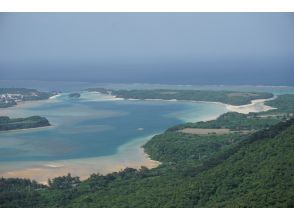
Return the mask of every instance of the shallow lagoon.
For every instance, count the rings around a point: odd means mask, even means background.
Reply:
[[[14,131],[0,132],[0,176],[30,178],[46,184],[47,179],[69,173],[79,176],[84,180],[91,174],[98,172],[104,174],[120,170],[126,167],[140,168],[142,165],[150,168],[158,166],[158,162],[150,159],[144,152],[141,146],[149,140],[154,135],[162,132],[169,127],[185,122],[192,122],[212,119],[228,111],[224,104],[193,102],[123,100],[95,93],[83,92],[80,99],[70,99],[66,93],[49,100],[33,102],[26,102],[15,107],[0,109],[0,115],[7,115],[11,117],[22,117],[38,115],[47,117],[52,125],[49,127]],[[231,90],[246,91],[261,91],[272,92],[277,95],[289,93],[294,94],[294,87],[232,86],[203,86],[132,84],[103,84],[79,82],[11,81],[0,80],[0,87],[19,87],[34,88],[44,91],[60,90],[68,92],[80,91],[86,88],[97,87],[124,89],[150,89],[155,88]]]
[[[67,93],[49,100],[25,104],[3,110],[2,113],[13,117],[22,117],[34,115],[46,116],[53,126],[46,128],[4,132],[0,133],[0,161],[4,162],[37,161],[65,160],[114,155],[118,152],[119,147],[131,141],[159,133],[171,126],[188,121],[198,121],[202,119],[209,119],[227,111],[224,105],[211,103],[196,103],[164,101],[154,101],[122,100],[96,93],[83,92],[80,99],[73,99],[68,97]]]
[[[82,92],[80,99],[72,99],[68,97],[68,92],[45,101],[26,102],[17,106],[0,110],[0,115],[6,115],[12,117],[23,117],[38,115],[47,117],[53,126],[41,128],[4,132],[0,132],[0,176],[30,178],[46,184],[48,178],[64,175],[69,172],[84,179],[88,178],[90,174],[98,172],[102,174],[121,170],[127,167],[139,168],[143,166],[150,168],[158,166],[159,162],[151,160],[141,147],[145,143],[154,135],[162,132],[171,126],[185,122],[193,122],[212,119],[228,111],[225,105],[218,103],[214,103],[154,100],[150,101],[130,100],[124,100],[93,92]],[[92,87],[89,85],[71,84],[67,86],[62,82],[64,91],[73,92]],[[266,88],[277,94],[289,93],[281,88]],[[59,85],[54,84],[48,85],[49,91]],[[33,83],[26,87],[35,88],[39,83]]]

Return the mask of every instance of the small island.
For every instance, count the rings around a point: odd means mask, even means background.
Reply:
[[[80,93],[70,93],[68,96],[71,98],[80,98],[81,94],[80,96]]]
[[[48,120],[44,117],[38,116],[33,116],[25,118],[14,118],[12,119],[6,116],[0,116],[0,131],[5,131],[23,129],[34,128],[41,127],[50,126],[50,124]]]

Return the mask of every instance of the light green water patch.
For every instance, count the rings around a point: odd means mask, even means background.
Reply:
[[[159,162],[150,160],[141,147],[150,139],[151,139],[153,135],[149,135],[133,139],[119,146],[115,154],[108,156],[64,160],[42,161],[22,161],[18,163],[6,162],[0,162],[0,176],[9,177],[21,177],[33,179],[45,184],[49,178],[53,178],[57,176],[65,175],[70,172],[72,175],[79,176],[83,179],[88,178],[93,173],[98,173],[105,174],[110,172],[119,171],[127,167],[138,168],[142,166],[153,168],[159,165]]]
[[[218,116],[226,111],[224,106],[216,103],[201,103],[155,100],[118,100],[111,97],[105,97],[95,93],[81,92],[81,98],[72,99],[65,93],[46,101],[34,102],[7,109],[9,115],[20,116],[40,115],[47,118],[53,126],[45,128],[32,129],[0,133],[0,176],[33,178],[41,181],[70,172],[74,175],[85,177],[94,172],[107,173],[129,167],[139,168],[140,166],[155,167],[158,163],[149,159],[141,147],[145,143],[154,135],[162,132],[169,127],[188,121],[192,122]]]
[[[174,117],[186,123],[189,122],[194,122],[212,120],[225,113],[228,112],[228,111],[225,105],[220,103],[215,103],[195,102],[181,102],[184,104],[188,106],[190,106],[185,109],[180,111],[173,112],[165,116],[168,117]]]

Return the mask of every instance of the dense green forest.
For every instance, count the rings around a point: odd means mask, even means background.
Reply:
[[[7,207],[294,207],[294,119],[285,118],[270,125],[266,123],[258,123],[249,127],[255,131],[247,134],[241,133],[236,133],[221,135],[210,134],[201,136],[181,133],[177,130],[169,130],[162,134],[156,136],[143,147],[150,154],[151,158],[160,160],[162,164],[157,168],[149,170],[143,167],[139,170],[128,168],[120,172],[111,173],[107,175],[93,174],[88,180],[80,181],[78,177],[73,177],[69,175],[50,180],[48,186],[40,185],[33,181],[22,179],[0,179],[0,207]],[[202,122],[197,125],[200,127],[211,127],[223,120],[224,115],[214,122]],[[226,117],[232,116],[232,120],[227,120],[224,126],[233,126],[235,121],[238,116],[244,120],[241,114],[234,115],[229,113]]]
[[[258,99],[265,99],[273,97],[273,94],[269,93],[261,92],[248,92],[226,91],[222,91],[190,90],[176,90],[166,89],[144,90],[110,90],[103,88],[92,88],[86,90],[91,91],[95,91],[108,94],[109,93],[117,97],[122,98],[131,99],[129,98],[136,99],[156,99],[173,100],[171,99],[194,101],[200,101],[221,102],[227,104],[237,105],[241,105],[250,104],[251,100]]]
[[[253,113],[247,114],[243,114],[235,112],[229,112],[222,115],[217,119],[219,120],[214,120],[205,122],[189,123],[179,125],[168,129],[170,131],[178,130],[189,127],[190,128],[226,128],[234,130],[257,130],[262,128],[266,128],[279,122],[282,119],[276,117],[268,118],[259,117],[259,114]]]
[[[0,131],[4,131],[20,129],[31,128],[42,127],[46,126],[50,126],[50,124],[48,120],[44,117],[37,116],[33,116],[25,118],[14,118],[12,119],[6,116],[0,116]]]
[[[264,113],[260,113],[263,114],[273,114],[277,113],[292,114],[294,113],[294,94],[286,94],[282,95],[279,95],[276,99],[264,102],[266,103],[264,104],[274,107],[278,109],[268,111]]]

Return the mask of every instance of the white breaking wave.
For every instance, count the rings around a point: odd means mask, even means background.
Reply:
[[[49,97],[49,99],[55,99],[61,96],[61,94],[59,94]]]

